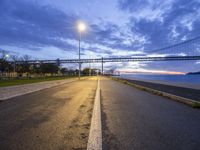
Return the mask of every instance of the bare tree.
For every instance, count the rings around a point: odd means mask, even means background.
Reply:
[[[8,53],[4,50],[0,50],[0,59],[2,60],[6,60],[8,55]]]
[[[7,52],[3,50],[1,50],[0,53],[0,71],[1,77],[4,73],[8,73],[11,74],[9,73],[12,69],[12,65],[7,61],[8,57],[9,57],[8,52]]]
[[[28,62],[31,58],[31,56],[27,55],[25,55],[20,58],[21,60],[22,62],[23,60],[23,63],[19,65],[16,66],[18,67],[17,71],[22,74],[23,73],[27,73],[27,77],[28,77],[31,71],[31,67],[29,66],[31,66]]]
[[[15,62],[19,60],[19,57],[16,55],[12,55],[10,56],[11,60]]]
[[[27,55],[24,55],[24,57],[23,55],[21,59],[26,62],[29,62],[27,61],[31,60],[31,56]]]
[[[13,71],[16,72],[17,68],[16,62],[20,59],[19,58],[17,55],[11,55],[10,57],[13,62]]]

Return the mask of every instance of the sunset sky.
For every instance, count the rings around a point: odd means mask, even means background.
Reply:
[[[87,28],[82,37],[82,58],[115,57],[135,56],[143,54],[151,54],[150,51],[177,43],[196,37],[200,35],[200,0],[112,0],[0,0],[0,49],[19,56],[26,54],[30,55],[34,59],[59,59],[78,58],[78,34],[76,28],[76,23],[81,20],[86,23]],[[190,62],[148,62],[110,63],[105,64],[106,69],[115,69],[119,71],[138,71],[157,72],[161,71],[178,73],[192,71],[200,71],[200,63],[195,60]],[[100,67],[100,64],[93,64],[92,67]],[[78,67],[78,65],[72,65],[71,67]],[[87,63],[82,67],[88,67]]]

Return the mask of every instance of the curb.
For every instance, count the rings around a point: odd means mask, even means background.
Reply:
[[[129,85],[141,90],[146,91],[148,92],[156,95],[165,97],[178,102],[185,104],[194,108],[200,108],[200,102],[195,100],[190,99],[178,96],[168,93],[160,91],[146,87],[132,83],[122,79],[116,79],[118,78],[109,77],[113,80]]]
[[[100,79],[98,79],[97,83],[97,87],[95,97],[93,112],[92,117],[90,129],[88,141],[87,146],[87,150],[102,150],[102,133],[101,116],[101,112],[100,95]]]

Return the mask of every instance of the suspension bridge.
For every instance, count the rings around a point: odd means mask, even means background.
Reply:
[[[145,51],[145,53],[139,56],[119,57],[100,58],[84,59],[66,59],[46,60],[28,60],[27,62],[31,64],[51,63],[59,64],[64,63],[97,63],[116,62],[122,62],[141,61],[173,61],[192,60],[200,60],[200,36],[198,36],[198,37],[176,44],[170,46],[155,50],[151,51]],[[15,63],[19,64],[25,62],[23,61],[16,61]]]

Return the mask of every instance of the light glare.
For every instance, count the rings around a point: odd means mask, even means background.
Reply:
[[[79,22],[78,25],[78,31],[81,32],[82,32],[86,30],[86,26],[83,22]]]

